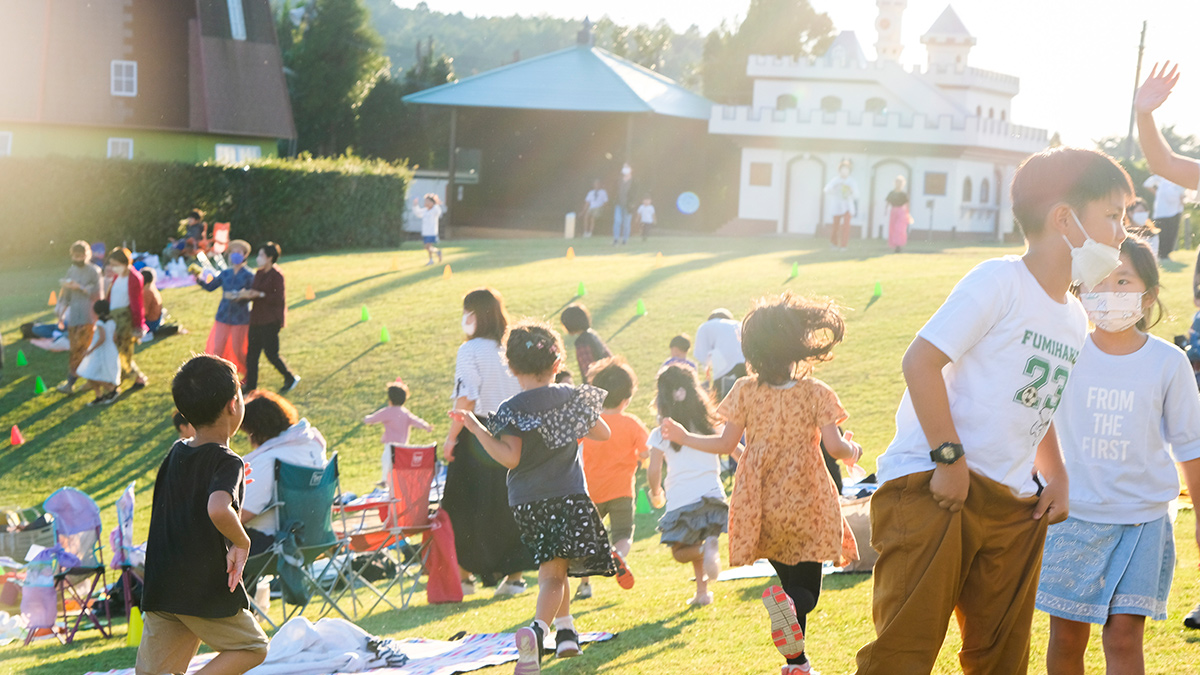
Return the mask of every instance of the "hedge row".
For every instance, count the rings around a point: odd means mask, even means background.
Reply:
[[[73,240],[105,241],[110,247],[123,242],[136,243],[139,250],[160,251],[178,229],[179,221],[192,207],[205,210],[207,222],[230,222],[233,237],[255,242],[274,240],[290,253],[334,248],[394,246],[400,241],[407,187],[412,175],[406,167],[351,157],[320,159],[302,157],[298,159],[263,159],[239,166],[56,158],[36,159],[4,158],[0,163],[0,265],[65,256],[65,247]]]

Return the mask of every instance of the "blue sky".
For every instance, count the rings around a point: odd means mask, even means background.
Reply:
[[[1065,142],[1088,146],[1094,138],[1125,133],[1133,85],[1138,37],[1142,20],[1149,20],[1144,76],[1156,59],[1179,60],[1184,74],[1175,96],[1164,106],[1159,118],[1162,124],[1176,124],[1182,133],[1200,133],[1200,50],[1195,48],[1196,27],[1200,25],[1200,3],[1195,0],[1003,0],[958,0],[953,7],[978,40],[971,57],[970,65],[1020,76],[1022,88],[1013,105],[1013,122],[1060,132]],[[606,14],[622,23],[655,23],[663,18],[680,31],[695,23],[705,32],[725,21],[735,25],[750,3],[746,0],[720,2],[619,0],[586,3],[573,0],[480,0],[425,0],[431,9],[468,15],[521,14],[579,18]],[[816,9],[829,13],[838,29],[855,31],[869,57],[873,57],[875,6],[874,0],[811,0]],[[922,64],[926,55],[918,39],[944,9],[947,0],[909,0],[902,27],[906,48],[901,61]],[[413,7],[417,0],[397,0],[398,6]]]

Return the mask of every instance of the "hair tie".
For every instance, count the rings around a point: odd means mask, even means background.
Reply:
[[[533,348],[534,343],[530,340],[531,341],[526,341],[525,345],[527,349],[529,349]]]
[[[673,397],[676,402],[683,402],[687,396],[687,392],[685,388],[680,387],[673,392]]]

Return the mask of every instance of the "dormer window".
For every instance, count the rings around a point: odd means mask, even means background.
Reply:
[[[825,113],[834,113],[839,112],[842,108],[842,99],[836,96],[827,96],[821,99],[821,110]]]
[[[887,110],[887,101],[880,97],[873,97],[867,99],[863,110],[867,113],[876,114],[885,114]]]
[[[798,104],[797,98],[791,94],[784,94],[777,97],[776,104],[776,110],[787,110],[796,108]]]

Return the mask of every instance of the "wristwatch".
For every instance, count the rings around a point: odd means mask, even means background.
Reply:
[[[946,442],[930,452],[930,459],[936,463],[947,465],[953,464],[961,458],[964,454],[964,450],[962,445],[958,443]]]

